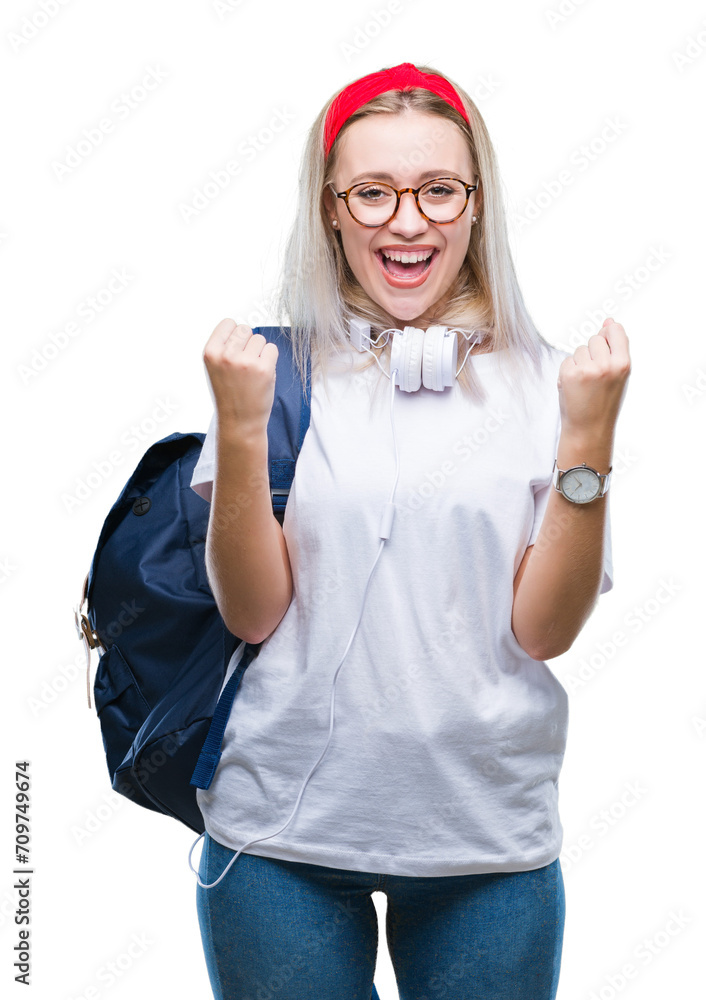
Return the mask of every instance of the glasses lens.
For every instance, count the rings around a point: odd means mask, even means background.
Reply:
[[[395,190],[388,185],[377,182],[365,182],[354,187],[349,194],[348,204],[352,215],[358,222],[367,225],[384,225],[393,215],[397,201]],[[457,180],[444,178],[430,181],[419,191],[419,203],[422,210],[431,221],[441,223],[453,221],[463,212],[467,201],[466,191],[463,183]]]
[[[356,220],[367,225],[381,225],[388,221],[395,209],[396,201],[396,192],[386,184],[375,182],[367,182],[355,186],[350,192],[348,202],[351,213]]]
[[[431,221],[441,223],[452,221],[460,215],[464,209],[467,199],[465,187],[460,181],[450,178],[431,180],[419,191],[419,202],[422,210]]]

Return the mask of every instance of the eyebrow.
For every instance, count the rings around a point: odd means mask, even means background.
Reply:
[[[390,173],[372,171],[357,175],[350,182],[349,186],[352,186],[358,182],[364,180],[371,180],[376,179],[389,181],[393,181],[393,177]],[[419,176],[421,181],[438,177],[449,176],[457,176],[454,171],[438,169],[427,171]]]

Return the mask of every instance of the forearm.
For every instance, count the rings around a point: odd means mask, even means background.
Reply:
[[[268,448],[266,431],[245,435],[216,428],[216,468],[206,544],[206,563],[209,581],[217,604],[228,629],[240,638],[253,643],[260,642],[274,630],[289,606],[292,595],[292,576],[286,544],[281,526],[272,511],[267,460]]]
[[[520,580],[516,582],[512,616],[512,629],[519,644],[535,659],[549,659],[568,651],[594,608],[599,594],[603,575],[603,552],[607,498],[598,499],[584,505],[573,503],[552,489],[538,537],[531,549]],[[585,462],[600,473],[607,473],[611,465],[612,439],[589,440],[561,433],[557,456],[558,467],[563,470]]]

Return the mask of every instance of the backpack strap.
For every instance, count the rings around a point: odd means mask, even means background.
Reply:
[[[209,729],[189,785],[208,790],[221,757],[221,744],[236,692],[245,671],[260,649],[259,645],[246,644],[241,660],[229,679],[219,698]]]
[[[306,393],[299,379],[292,359],[291,342],[280,327],[263,327],[252,330],[263,334],[267,340],[276,342],[280,355],[284,354],[286,363],[280,366],[282,371],[291,371],[291,382],[277,384],[273,409],[268,425],[268,442],[270,458],[270,487],[274,514],[284,512],[291,487],[297,458],[310,421],[311,361],[307,356],[306,375]],[[238,686],[245,671],[259,651],[260,645],[246,644],[241,660],[220,695],[210,726],[189,784],[202,789],[209,789],[221,756],[221,745]],[[299,420],[291,421],[291,414],[296,412],[293,396],[296,392],[299,398]]]
[[[290,327],[257,327],[252,330],[266,337],[267,341],[276,343],[279,354],[277,366],[279,375],[275,385],[275,395],[268,425],[268,448],[271,498],[275,515],[283,516],[293,479],[296,461],[310,422],[311,360],[307,355],[306,364],[306,389],[302,386],[293,357]]]

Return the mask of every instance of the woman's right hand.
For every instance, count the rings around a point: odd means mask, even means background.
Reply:
[[[261,334],[254,334],[248,326],[226,317],[217,325],[206,344],[203,357],[220,426],[243,432],[266,431],[274,399],[275,377],[278,348]]]

